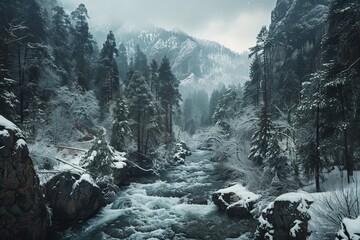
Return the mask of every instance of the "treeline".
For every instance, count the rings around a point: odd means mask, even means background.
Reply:
[[[53,144],[70,142],[74,140],[86,140],[97,134],[100,126],[104,126],[109,132],[111,145],[117,150],[126,151],[130,149],[144,155],[149,155],[151,151],[163,144],[169,146],[174,139],[173,132],[173,114],[178,107],[181,100],[178,81],[172,72],[169,59],[165,56],[159,64],[154,60],[149,64],[146,56],[137,45],[134,54],[129,60],[125,44],[117,45],[114,34],[110,31],[100,50],[89,29],[88,20],[88,12],[84,4],[80,4],[69,16],[61,6],[42,7],[34,0],[5,0],[0,3],[0,43],[1,47],[0,58],[0,114],[29,130],[29,134],[35,138],[48,141]]]

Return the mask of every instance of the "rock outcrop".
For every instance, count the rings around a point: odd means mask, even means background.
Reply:
[[[271,41],[271,47],[269,54],[269,62],[271,62],[271,80],[269,84],[271,95],[271,101],[280,108],[286,107],[295,103],[289,100],[296,97],[292,96],[288,100],[284,100],[282,88],[300,88],[302,82],[309,81],[310,75],[320,66],[321,48],[321,42],[327,30],[328,25],[327,20],[331,0],[310,0],[306,1],[300,0],[277,0],[275,8],[272,12],[271,21],[269,28],[269,37]]]
[[[183,142],[178,142],[175,147],[174,154],[174,160],[178,162],[179,163],[184,163],[186,156],[190,156],[191,154],[191,152],[187,145]]]
[[[50,222],[48,213],[39,180],[35,172],[24,137],[19,129],[12,123],[0,115],[0,239],[44,239],[47,228]]]
[[[53,220],[55,229],[63,229],[80,220],[86,219],[97,213],[104,204],[104,197],[101,189],[91,180],[90,175],[86,174],[79,175],[78,173],[65,172],[57,175],[51,179],[45,184],[46,192],[46,197],[53,214]]]
[[[268,207],[264,209],[259,218],[259,224],[255,233],[255,240],[262,240],[273,239],[278,240],[282,239],[297,240],[305,240],[309,234],[308,231],[308,221],[311,219],[308,210],[312,202],[305,194],[299,193],[288,193],[276,198],[274,202],[270,203]]]
[[[218,206],[219,210],[226,212],[228,216],[232,217],[241,218],[247,218],[252,216],[251,212],[253,209],[254,205],[261,196],[253,193],[247,190],[246,188],[239,184],[232,185],[234,186],[223,189],[217,191],[212,195],[212,199],[214,203]]]

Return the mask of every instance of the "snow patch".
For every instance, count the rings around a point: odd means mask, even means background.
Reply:
[[[299,220],[295,220],[294,223],[295,224],[290,230],[290,235],[295,238],[297,236],[296,233],[301,229],[300,224],[303,222]]]
[[[72,188],[72,192],[70,194],[71,196],[73,192],[78,186],[82,181],[86,181],[92,185],[92,186],[97,187],[98,187],[90,175],[86,173],[82,174],[80,178],[73,183]]]
[[[127,161],[127,160],[125,156],[126,153],[124,152],[119,152],[114,150],[113,153],[113,157],[114,163],[113,161],[114,168],[118,169],[122,169],[123,168],[127,165],[125,161]]]
[[[5,129],[4,130],[0,130],[0,136],[3,136],[5,138],[10,136],[9,132]]]
[[[0,126],[4,126],[5,129],[11,130],[17,132],[21,132],[20,130],[15,124],[8,120],[4,117],[1,114],[0,116]]]
[[[23,148],[27,146],[27,144],[24,139],[21,139],[17,140],[17,141],[15,145],[15,150],[17,150]]]
[[[360,215],[358,218],[354,219],[344,218],[342,222],[340,231],[338,232],[338,236],[343,237],[340,239],[359,240],[360,240]]]

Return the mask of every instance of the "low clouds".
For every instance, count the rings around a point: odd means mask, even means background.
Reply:
[[[66,9],[71,10],[75,9],[79,3],[84,3],[88,9],[91,18],[90,23],[93,27],[106,26],[115,30],[118,27],[125,23],[137,25],[155,25],[170,30],[176,28],[196,37],[216,41],[236,51],[241,52],[252,46],[255,42],[255,37],[261,26],[269,24],[271,11],[275,5],[275,0],[150,0],[62,0],[58,0]]]

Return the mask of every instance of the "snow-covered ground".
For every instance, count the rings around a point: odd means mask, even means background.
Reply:
[[[80,226],[76,231],[68,232],[68,240],[75,236],[79,239],[130,239],[204,239],[208,237],[208,239],[251,239],[249,232],[255,232],[256,220],[241,220],[231,219],[219,212],[217,208],[211,201],[211,194],[225,184],[224,180],[220,179],[216,169],[217,165],[210,161],[211,154],[206,151],[195,151],[192,156],[187,157],[185,164],[178,165],[171,169],[161,178],[144,179],[139,182],[134,182],[129,186],[122,189],[114,203],[107,206],[94,218]],[[190,204],[188,203],[195,198],[207,200],[208,205]]]

